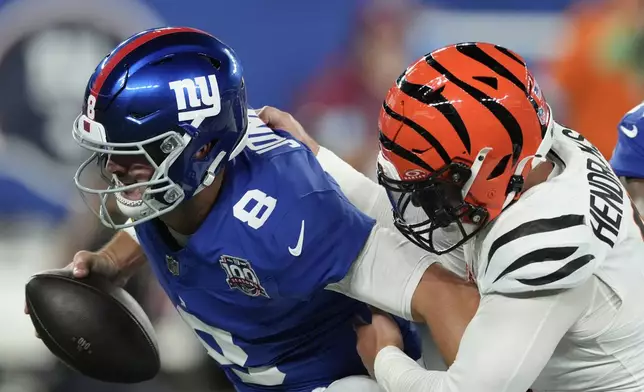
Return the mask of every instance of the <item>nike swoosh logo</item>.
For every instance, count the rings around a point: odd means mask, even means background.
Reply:
[[[630,129],[624,126],[620,126],[620,130],[628,137],[630,138],[634,138],[636,137],[638,133],[638,129],[636,125],[634,125],[633,124],[632,129]]]
[[[297,244],[296,244],[295,248],[288,247],[290,254],[296,257],[300,256],[302,251],[303,242],[304,234],[305,222],[306,221],[302,220],[301,228]]]

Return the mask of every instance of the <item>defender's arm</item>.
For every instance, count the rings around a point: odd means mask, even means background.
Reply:
[[[361,211],[378,222],[382,226],[394,229],[391,211],[391,205],[384,189],[338,157],[334,153],[318,144],[306,131],[298,121],[294,119],[292,115],[270,106],[266,106],[258,112],[258,117],[273,129],[281,129],[289,133],[302,142],[312,151],[325,171],[331,175],[351,202]]]
[[[368,240],[347,274],[340,282],[326,286],[327,288],[368,303],[387,312],[406,318],[427,323],[446,363],[451,363],[455,357],[463,332],[475,313],[479,303],[479,293],[475,286],[461,279],[438,264],[439,256],[430,254],[419,248],[394,231],[381,227],[377,223],[372,230]],[[451,257],[443,254],[440,258]]]
[[[360,173],[331,152],[319,146],[290,114],[265,106],[258,115],[269,127],[286,130],[308,146],[316,156],[323,169],[333,177],[349,200],[361,211],[377,221],[357,257],[337,281],[328,281],[327,288],[344,294],[405,318],[427,322],[446,362],[450,363],[455,356],[463,332],[478,306],[479,295],[475,287],[437,265],[432,265],[438,258],[413,245],[394,229],[390,203],[384,189]],[[450,255],[442,255],[440,261],[459,273],[463,263]],[[329,211],[334,210],[330,207],[322,209]],[[331,276],[338,276],[337,272]]]
[[[391,204],[384,188],[355,169],[332,152],[324,147],[320,146],[317,155],[318,161],[323,168],[338,184],[351,203],[364,213],[377,221],[380,225],[388,228],[395,229],[392,217]]]
[[[464,334],[455,362],[447,371],[429,371],[424,369],[394,346],[388,346],[380,350],[375,361],[375,375],[379,383],[389,392],[429,392],[433,391],[450,392],[470,391],[491,392],[524,392],[530,387],[545,366],[561,339],[571,326],[584,312],[592,295],[593,282],[589,281],[582,286],[554,294],[540,294],[533,297],[513,297],[494,293],[482,298],[480,307]]]

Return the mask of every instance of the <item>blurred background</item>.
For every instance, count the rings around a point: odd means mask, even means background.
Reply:
[[[71,124],[80,109],[86,81],[97,63],[120,41],[139,30],[166,25],[186,25],[207,30],[233,47],[243,61],[251,106],[272,105],[293,112],[312,135],[364,173],[373,177],[377,142],[377,118],[384,93],[409,62],[438,47],[462,41],[488,41],[511,48],[526,58],[553,108],[557,120],[589,137],[609,157],[617,136],[617,123],[624,113],[644,98],[644,0],[550,0],[528,1],[504,0],[378,0],[274,1],[250,0],[0,0],[0,264],[0,311],[4,321],[0,322],[0,392],[97,391],[229,391],[213,361],[178,318],[146,270],[140,273],[128,288],[146,308],[156,326],[162,351],[163,374],[151,382],[133,386],[117,386],[95,382],[71,372],[54,360],[34,334],[31,323],[23,313],[24,284],[30,275],[41,270],[66,265],[78,249],[97,249],[111,236],[86,209],[73,186],[72,175],[84,156],[71,139]]]

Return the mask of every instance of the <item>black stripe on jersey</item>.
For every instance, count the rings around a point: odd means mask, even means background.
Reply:
[[[581,268],[595,258],[593,255],[587,254],[571,261],[558,270],[542,277],[530,279],[518,279],[516,280],[526,285],[535,286],[546,285],[565,278]]]
[[[554,247],[539,249],[528,253],[520,257],[509,265],[493,282],[497,281],[507,274],[534,263],[563,260],[571,256],[577,251],[578,247],[574,246],[572,247]]]
[[[486,267],[486,271],[494,254],[501,246],[505,245],[514,240],[531,235],[565,229],[567,228],[584,224],[584,215],[579,215],[572,214],[568,215],[564,215],[553,218],[539,219],[527,222],[520,225],[497,238],[492,244],[488,253],[488,262]]]
[[[438,110],[449,122],[455,130],[468,153],[471,153],[471,143],[468,131],[461,117],[456,109],[449,100],[442,95],[445,86],[435,90],[426,85],[415,84],[407,81],[404,75],[397,81],[398,88],[404,93],[424,104],[428,105]],[[438,151],[443,150],[442,145],[435,146],[433,143],[436,139],[429,139],[424,135],[420,134]]]
[[[396,112],[383,101],[383,108],[386,114],[390,116],[394,119],[401,122],[406,125],[413,129],[429,143],[436,151],[446,164],[452,162],[449,155],[438,140],[430,133],[423,127],[412,120]]]
[[[497,50],[505,55],[523,66],[526,66],[525,62],[524,62],[508,50],[506,48],[495,45],[495,47]]]
[[[500,76],[508,80],[523,92],[526,92],[526,86],[510,71],[504,66],[484,51],[479,47],[473,44],[458,44],[456,47],[457,51],[487,67]]]
[[[462,89],[468,94],[478,101],[491,112],[504,127],[510,138],[512,145],[517,147],[513,149],[513,165],[516,164],[521,152],[523,144],[523,136],[521,128],[518,122],[508,110],[495,100],[490,97],[486,94],[458,78],[434,59],[431,53],[425,56],[426,63],[440,73],[444,75],[450,81]]]

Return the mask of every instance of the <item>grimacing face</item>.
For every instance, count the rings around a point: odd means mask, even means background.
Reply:
[[[116,155],[107,157],[104,169],[111,178],[120,186],[126,186],[138,183],[149,182],[155,171],[145,157],[128,155],[120,156]],[[127,191],[121,192],[121,196],[128,200],[133,201],[141,200],[146,187],[139,187]]]

